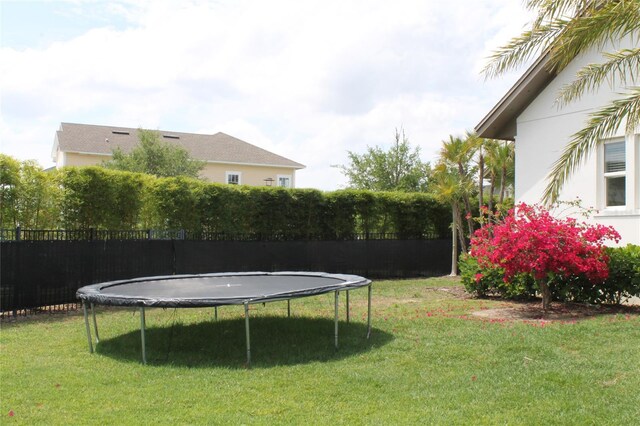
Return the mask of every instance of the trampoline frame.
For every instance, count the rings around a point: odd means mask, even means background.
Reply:
[[[361,276],[307,272],[279,272],[275,273],[255,272],[251,273],[225,273],[201,274],[159,277],[148,277],[129,280],[114,281],[86,286],[78,290],[77,295],[82,301],[85,326],[90,354],[94,352],[91,329],[89,322],[89,309],[92,317],[96,345],[100,341],[94,304],[118,306],[125,305],[138,307],[140,315],[141,347],[141,358],[143,364],[147,364],[145,331],[146,327],[145,316],[145,307],[148,305],[152,307],[214,307],[214,317],[216,321],[218,316],[217,307],[242,304],[244,308],[247,366],[251,367],[250,322],[249,305],[286,300],[287,304],[287,317],[291,317],[290,299],[307,297],[334,292],[334,346],[338,351],[339,297],[341,290],[346,292],[346,322],[350,323],[349,300],[349,290],[367,287],[367,334],[365,338],[369,339],[371,334],[371,310],[372,282]],[[102,297],[94,290],[104,287],[109,287],[134,282],[168,279],[178,279],[217,277],[239,277],[242,276],[280,276],[313,277],[339,279],[345,281],[340,285],[335,285],[325,288],[315,288],[313,292],[290,292],[285,295],[274,294],[244,299],[236,297],[229,302],[222,301],[218,299],[209,303],[205,302],[194,305],[165,304],[156,302],[150,304],[143,299],[131,299],[131,302],[123,303],[110,303],[109,298]]]

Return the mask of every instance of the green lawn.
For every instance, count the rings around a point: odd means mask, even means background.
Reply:
[[[82,315],[43,315],[2,324],[0,339],[0,424],[9,424],[504,424],[640,424],[640,316],[633,313],[602,315],[571,323],[494,322],[471,316],[473,311],[504,306],[506,302],[460,298],[445,289],[459,283],[448,278],[374,282],[372,339],[366,340],[366,289],[351,291],[351,322],[347,324],[341,309],[340,350],[333,349],[333,294],[291,301],[293,318],[286,318],[286,302],[251,306],[252,368],[246,369],[243,307],[221,307],[218,322],[213,322],[213,309],[147,309],[147,366],[140,364],[139,315],[130,309],[98,309],[101,342],[95,354],[89,355]]]

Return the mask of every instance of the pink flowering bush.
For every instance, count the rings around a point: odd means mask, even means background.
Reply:
[[[531,277],[543,297],[543,306],[545,310],[550,307],[553,283],[559,278],[581,276],[593,283],[602,282],[608,277],[608,256],[603,243],[607,240],[619,241],[620,236],[613,228],[600,225],[588,225],[571,218],[560,219],[554,217],[543,207],[520,204],[500,220],[494,223],[488,222],[472,236],[470,256],[477,261],[479,271],[474,274],[474,279],[479,282],[484,278],[484,271],[494,274],[498,271],[507,285],[512,281],[522,280],[523,275]]]

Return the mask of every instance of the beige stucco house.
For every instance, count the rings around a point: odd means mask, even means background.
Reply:
[[[306,166],[268,151],[229,135],[220,132],[212,135],[177,132],[158,130],[162,140],[185,148],[192,158],[207,162],[201,173],[201,177],[211,182],[257,186],[279,186],[291,188],[295,187],[295,172]],[[110,158],[113,150],[118,147],[125,153],[130,152],[138,143],[138,129],[112,126],[91,125],[70,123],[61,123],[60,129],[56,132],[52,152],[52,158],[58,169],[67,166],[82,166],[97,165]]]

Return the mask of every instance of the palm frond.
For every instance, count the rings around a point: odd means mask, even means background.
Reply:
[[[508,42],[489,57],[487,65],[483,68],[482,73],[486,79],[493,78],[512,70],[525,63],[536,54],[549,52],[548,70],[557,72],[562,70],[579,54],[593,48],[602,49],[607,42],[632,34],[637,38],[637,30],[640,26],[640,0],[526,0],[526,7],[537,12],[537,16],[531,24],[531,28]]]
[[[562,32],[549,47],[550,55],[549,67],[553,70],[561,70],[579,54],[593,48],[601,49],[610,41],[619,39],[635,32],[640,26],[640,0],[609,1],[599,1],[597,6],[591,5],[579,13],[572,19],[570,19]]]
[[[579,70],[575,80],[561,89],[556,103],[563,106],[581,97],[584,92],[593,90],[599,86],[607,79],[612,87],[616,78],[619,84],[624,86],[629,81],[635,81],[640,67],[640,48],[633,49],[625,49],[612,53],[603,53],[608,62],[600,64],[590,64]]]
[[[572,139],[564,149],[559,159],[553,164],[552,169],[547,179],[547,184],[543,196],[543,202],[548,205],[552,204],[558,200],[559,193],[567,180],[588,157],[598,144],[618,130],[626,118],[626,133],[632,133],[640,124],[640,87],[631,87],[627,96],[616,100],[591,115],[586,127],[573,135]]]
[[[519,36],[512,38],[508,43],[497,50],[489,57],[487,63],[481,72],[487,79],[494,78],[504,73],[515,69],[523,63],[527,62],[530,58],[547,50],[552,43],[559,35],[568,24],[568,20],[554,20],[553,22],[524,32]]]
[[[568,18],[576,16],[582,11],[586,9],[590,4],[603,2],[601,0],[597,2],[592,0],[527,0],[525,3],[525,7],[529,10],[537,12],[537,16],[533,23],[533,28],[543,25],[543,23],[552,21],[558,18]]]

